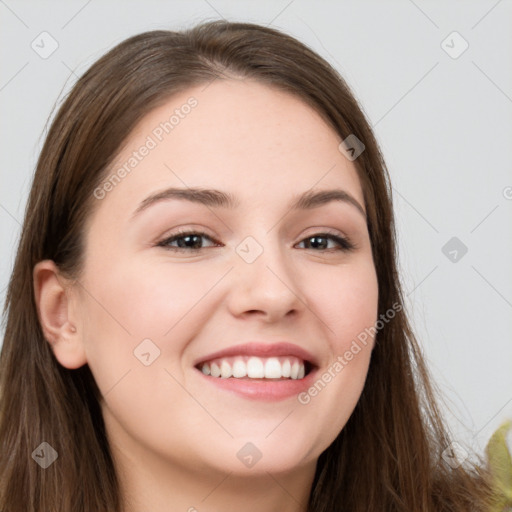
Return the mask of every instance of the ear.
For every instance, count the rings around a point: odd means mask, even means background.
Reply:
[[[33,271],[33,278],[36,308],[44,336],[50,344],[56,358],[61,365],[69,369],[76,369],[87,363],[83,342],[83,333],[78,330],[76,324],[78,319],[73,317],[74,308],[72,302],[77,300],[76,293],[65,278],[61,276],[58,268],[52,260],[43,260],[35,265]]]

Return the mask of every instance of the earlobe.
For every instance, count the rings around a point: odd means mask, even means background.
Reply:
[[[50,344],[56,358],[61,365],[69,369],[76,369],[87,363],[82,334],[77,328],[76,323],[78,319],[73,317],[72,301],[74,297],[71,288],[60,274],[58,268],[52,260],[44,260],[34,265],[33,276],[35,301],[39,319],[44,336]]]

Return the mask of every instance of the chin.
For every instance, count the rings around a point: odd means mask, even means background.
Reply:
[[[211,443],[204,447],[205,451],[199,454],[203,458],[203,462],[221,472],[230,472],[242,476],[266,476],[270,474],[288,473],[315,463],[318,457],[331,442],[327,441],[314,443],[310,436],[306,435],[308,430],[297,426],[301,431],[301,435],[291,435],[289,431],[283,435],[265,434],[250,436],[237,437],[214,447]]]

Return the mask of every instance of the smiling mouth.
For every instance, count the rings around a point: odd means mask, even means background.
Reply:
[[[269,381],[270,380],[300,380],[310,373],[313,367],[311,363],[294,356],[265,357],[249,356],[222,357],[199,363],[196,368],[201,371],[204,375],[221,379],[228,379],[232,378],[236,379]]]

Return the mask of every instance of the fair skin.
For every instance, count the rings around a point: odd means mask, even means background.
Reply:
[[[224,511],[305,511],[318,457],[343,429],[360,396],[368,369],[373,339],[307,403],[299,402],[297,392],[284,396],[250,396],[236,387],[251,378],[225,379],[205,375],[194,365],[214,352],[255,340],[266,346],[284,340],[313,356],[315,377],[305,391],[344,354],[358,335],[377,320],[378,287],[364,211],[363,193],[354,165],[337,149],[341,139],[311,108],[293,96],[250,80],[230,80],[190,88],[148,114],[131,134],[110,173],[124,164],[159,124],[193,95],[199,104],[137,164],[135,168],[97,203],[87,223],[84,268],[78,282],[66,281],[49,259],[41,262],[33,269],[37,306],[43,330],[59,363],[70,370],[88,364],[103,396],[101,404],[107,430],[128,505],[125,512]],[[133,215],[146,197],[171,187],[219,189],[234,196],[240,204],[235,208],[208,206],[174,198],[157,201]],[[355,201],[330,201],[315,208],[291,210],[289,204],[304,192],[341,189]],[[207,234],[185,245],[181,239],[163,247],[156,244],[176,234],[178,228]],[[344,251],[332,237],[313,237],[326,232],[348,238],[356,248]],[[146,366],[134,353],[142,341],[149,339],[141,352],[160,355]],[[248,263],[240,249],[257,254],[255,260]],[[270,379],[252,379],[251,387],[268,384]],[[218,380],[230,380],[235,388],[218,387]],[[243,461],[259,454],[261,458],[251,467]],[[291,379],[271,380],[274,389]],[[181,246],[203,248],[171,250]]]

